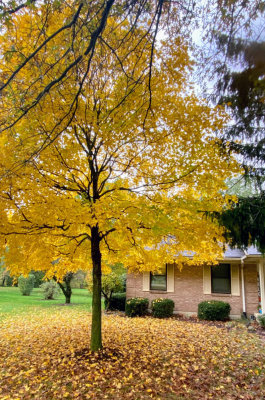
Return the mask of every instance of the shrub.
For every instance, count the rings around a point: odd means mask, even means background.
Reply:
[[[114,310],[125,311],[126,295],[126,293],[114,293],[110,299],[109,303],[108,310]],[[108,300],[106,298],[105,301],[105,308],[107,308],[107,304],[106,304]]]
[[[44,282],[40,287],[43,293],[45,301],[46,300],[54,300],[60,293],[60,289],[58,285],[55,281],[51,280],[51,281]]]
[[[30,274],[29,273],[28,277],[24,277],[22,274],[18,279],[18,286],[23,296],[29,296],[31,293],[34,287],[35,278],[34,275]]]
[[[261,314],[263,315],[258,316],[258,318],[257,318],[259,323],[261,327],[265,329],[265,314]]]
[[[211,301],[207,301],[201,302],[198,306],[198,318],[204,320],[213,320],[211,321],[218,320],[223,321],[228,319],[231,308],[230,304],[222,301],[218,301],[212,300]]]
[[[130,317],[141,316],[145,315],[147,313],[149,302],[147,298],[131,298],[126,301],[125,310],[125,314]]]
[[[174,301],[170,299],[156,298],[158,299],[153,300],[151,305],[152,311],[152,315],[157,318],[165,318],[169,317],[173,315],[174,305]]]

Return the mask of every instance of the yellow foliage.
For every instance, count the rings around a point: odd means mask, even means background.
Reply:
[[[0,149],[1,197],[0,238],[7,264],[13,274],[27,273],[33,269],[44,270],[48,279],[55,275],[61,279],[66,272],[91,268],[93,259],[91,246],[92,232],[96,228],[103,263],[112,264],[120,260],[131,272],[155,269],[167,262],[189,262],[183,255],[184,250],[196,252],[192,263],[212,263],[222,256],[222,229],[213,222],[204,218],[204,211],[219,211],[228,205],[228,198],[222,196],[225,179],[238,172],[238,165],[220,147],[214,136],[216,130],[221,130],[227,118],[222,108],[211,108],[193,94],[188,77],[191,66],[186,41],[173,35],[155,48],[151,82],[149,71],[146,67],[152,44],[147,32],[145,41],[139,42],[144,33],[138,29],[128,32],[127,24],[110,17],[100,43],[97,47],[72,120],[59,135],[65,113],[71,107],[81,71],[84,76],[87,65],[82,61],[76,70],[42,101],[1,137]],[[14,104],[20,100],[24,107],[65,65],[57,59],[69,43],[68,31],[64,31],[50,42],[16,76],[12,89],[7,87],[1,100],[1,116],[7,119]],[[51,34],[68,18],[69,8],[62,6],[47,15],[44,3],[43,8],[37,12],[33,9],[13,18],[9,33],[3,32],[0,37],[0,49],[4,56],[0,72],[0,81],[21,62],[21,54],[28,55],[36,48],[36,37],[43,35],[41,22],[45,14]],[[131,39],[124,45],[121,39],[127,33]],[[69,53],[70,60],[75,55]],[[52,129],[57,122],[57,130]],[[150,104],[150,87],[152,95]],[[29,84],[34,79],[34,85]]]

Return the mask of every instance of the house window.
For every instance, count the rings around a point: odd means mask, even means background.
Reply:
[[[231,293],[231,269],[230,264],[220,264],[217,266],[212,266],[211,269],[211,281],[212,293],[232,294]]]
[[[167,289],[167,267],[166,265],[159,271],[161,272],[152,273],[151,271],[150,276],[150,290],[162,290],[166,291]]]

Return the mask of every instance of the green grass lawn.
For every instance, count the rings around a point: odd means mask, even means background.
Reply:
[[[40,288],[34,288],[30,296],[23,296],[20,292],[19,288],[15,287],[0,287],[0,317],[6,316],[10,314],[19,314],[23,312],[33,311],[34,308],[36,311],[44,309],[54,310],[61,306],[65,304],[65,296],[61,293],[56,300],[44,300],[42,292]],[[71,305],[65,307],[66,309],[72,306],[84,309],[90,311],[91,309],[92,300],[91,296],[86,289],[73,289],[73,292],[71,300]]]

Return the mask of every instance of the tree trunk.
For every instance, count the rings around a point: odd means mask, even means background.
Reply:
[[[68,272],[64,278],[65,288],[64,294],[65,296],[65,300],[66,304],[70,304],[72,292],[71,285],[71,281],[73,278],[73,276],[74,274],[70,272],[69,274]]]
[[[93,283],[92,306],[92,320],[91,337],[91,341],[90,345],[91,351],[99,351],[102,347],[101,321],[101,263],[100,242],[100,238],[99,234],[98,227],[93,227],[91,230],[91,255],[93,267],[93,273],[92,271],[93,279]]]
[[[66,295],[65,298],[65,302],[66,304],[70,304],[71,300],[71,294],[70,296]]]
[[[110,305],[110,298],[106,297],[105,297],[105,311],[109,311]]]
[[[109,309],[112,295],[112,291],[111,291],[109,296],[108,296],[106,291],[105,293],[103,289],[101,289],[101,291],[104,297],[105,301],[105,311],[108,311]]]
[[[65,302],[66,304],[70,304],[71,302],[72,289],[71,288],[71,280],[73,279],[73,275],[74,275],[71,271],[64,276],[63,282],[65,283],[58,282],[58,284],[63,292],[63,293],[65,297]],[[56,281],[56,277],[52,278]]]

